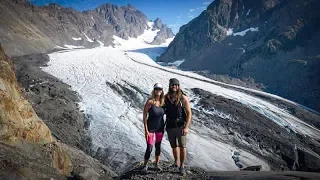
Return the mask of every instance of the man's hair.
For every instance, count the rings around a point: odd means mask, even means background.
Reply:
[[[183,96],[183,94],[180,88],[180,84],[179,87],[179,88],[177,92],[175,92],[176,94],[176,105],[178,105],[180,101]],[[167,97],[169,96],[169,92],[164,96]],[[170,85],[169,88],[170,90]]]

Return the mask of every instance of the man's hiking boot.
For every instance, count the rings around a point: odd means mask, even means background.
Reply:
[[[181,166],[179,169],[180,175],[183,176],[186,174],[185,169],[185,167]]]
[[[155,170],[158,171],[162,171],[162,169],[160,165],[158,164],[155,165]]]
[[[144,165],[142,168],[142,172],[145,173],[149,172],[148,171],[148,165]]]

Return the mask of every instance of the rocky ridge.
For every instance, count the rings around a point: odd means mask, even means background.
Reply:
[[[102,5],[93,10],[80,12],[71,8],[66,8],[54,3],[42,7],[34,5],[25,0],[4,0],[0,2],[0,40],[6,52],[9,56],[19,56],[28,54],[32,54],[48,52],[54,49],[73,48],[88,48],[113,45],[113,34],[127,40],[130,37],[136,37],[142,34],[145,29],[149,28],[147,24],[148,20],[144,14],[131,5],[121,6],[106,4]],[[173,33],[167,26],[163,25],[158,34],[159,37],[152,44],[159,44],[165,42],[165,39],[173,37]]]

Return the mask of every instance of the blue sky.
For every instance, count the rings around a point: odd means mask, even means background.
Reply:
[[[106,3],[115,4],[121,6],[128,4],[130,4],[134,6],[145,14],[150,20],[154,20],[158,17],[162,19],[163,23],[167,24],[176,34],[180,27],[184,24],[188,23],[192,19],[198,16],[201,12],[207,8],[207,6],[214,0],[27,0],[33,3],[39,5],[45,5],[53,2],[61,5],[65,7],[71,7],[80,11],[89,10],[93,9],[101,5]]]

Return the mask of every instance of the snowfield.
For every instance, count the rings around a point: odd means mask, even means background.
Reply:
[[[228,29],[227,30],[227,36],[232,36],[230,35],[237,36],[239,35],[240,36],[245,36],[247,32],[252,31],[252,32],[256,32],[260,30],[259,29],[258,27],[254,28],[253,27],[249,28],[245,30],[238,32],[234,33],[233,31],[234,30],[230,28]]]
[[[154,84],[158,82],[164,85],[164,91],[167,92],[169,78],[176,78],[180,80],[181,87],[189,94],[189,98],[195,100],[191,108],[198,109],[196,97],[192,95],[191,88],[200,88],[210,92],[239,102],[266,116],[272,121],[283,127],[319,140],[320,136],[320,131],[283,110],[268,102],[242,92],[219,86],[219,82],[214,81],[194,73],[162,67],[151,59],[153,53],[158,53],[160,48],[165,47],[169,44],[170,40],[160,46],[147,44],[157,35],[151,28],[141,36],[127,40],[114,36],[115,48],[107,47],[102,47],[91,49],[81,49],[65,52],[57,52],[49,54],[50,62],[43,70],[57,77],[67,84],[71,85],[72,89],[78,92],[82,98],[81,107],[85,114],[90,116],[91,122],[89,130],[93,143],[93,150],[108,149],[108,155],[109,161],[125,161],[124,153],[128,154],[137,160],[142,161],[146,145],[143,132],[142,110],[145,99],[144,94],[150,94]],[[241,154],[241,163],[246,166],[261,164],[263,170],[270,170],[269,165],[262,159],[244,150],[220,140],[222,138],[211,138],[206,134],[214,134],[219,137],[218,133],[204,127],[200,130],[193,129],[192,124],[188,139],[188,165],[196,166],[211,170],[223,170],[234,171],[239,170],[231,157],[235,150]],[[171,149],[165,137],[162,146],[162,159],[171,160]],[[132,100],[124,98],[111,84],[124,91],[127,89],[133,92]],[[227,120],[234,120],[231,116],[212,108],[208,113],[215,113]],[[277,96],[254,90],[230,85],[230,87],[236,87],[278,98]],[[146,53],[132,50],[149,49]],[[134,102],[140,102],[140,107],[135,106]]]

